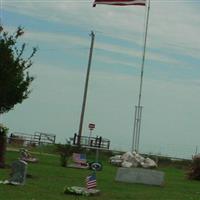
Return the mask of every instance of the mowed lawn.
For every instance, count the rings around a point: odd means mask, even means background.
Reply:
[[[97,173],[97,181],[98,187],[101,191],[100,196],[86,197],[79,196],[79,199],[110,200],[176,200],[200,200],[200,181],[191,181],[186,179],[184,170],[171,167],[163,167],[159,169],[165,172],[165,183],[164,187],[149,186],[138,184],[121,183],[114,180],[116,174],[117,168],[104,161],[104,166],[103,171]],[[59,157],[55,155],[36,155],[39,159],[39,163],[35,164],[28,164],[28,174],[32,175],[32,177],[27,179],[25,186],[0,185],[0,200],[52,200],[77,199],[74,195],[67,195],[63,193],[63,188],[66,186],[85,186],[85,177],[92,172],[89,170],[66,168],[60,167]],[[20,154],[16,152],[7,152],[7,164],[11,164]],[[0,180],[4,180],[9,177],[10,169],[0,169]]]

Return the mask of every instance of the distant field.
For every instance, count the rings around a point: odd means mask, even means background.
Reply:
[[[97,173],[97,181],[98,187],[101,191],[101,195],[94,197],[79,197],[80,200],[88,199],[101,200],[173,200],[200,200],[200,181],[190,181],[185,178],[185,170],[171,166],[166,166],[159,169],[165,172],[165,186],[163,187],[148,186],[136,184],[131,184],[115,182],[115,176],[117,168],[112,166],[105,160],[103,161],[104,166],[103,171]],[[90,170],[84,170],[60,167],[59,158],[58,156],[42,155],[36,155],[39,159],[39,163],[35,164],[29,164],[28,169],[28,173],[34,177],[27,179],[26,184],[22,186],[0,185],[0,200],[72,200],[77,199],[73,196],[63,194],[63,189],[65,185],[70,186],[85,186],[85,177],[90,174]],[[7,152],[7,164],[9,164],[19,156],[18,152]],[[10,169],[0,169],[0,181],[9,178]]]

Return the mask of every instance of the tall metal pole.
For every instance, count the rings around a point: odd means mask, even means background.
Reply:
[[[138,104],[139,105],[135,106],[135,117],[134,121],[133,136],[132,147],[132,151],[134,151],[138,152],[139,148],[140,130],[141,123],[142,109],[141,102],[142,88],[143,80],[144,66],[145,60],[146,48],[147,36],[149,20],[150,2],[150,0],[149,1],[148,3],[147,14],[145,26],[145,32],[144,41],[143,52],[141,68],[140,83],[139,89]]]
[[[80,147],[81,143],[82,130],[84,117],[86,103],[87,95],[88,85],[90,72],[92,57],[94,43],[95,35],[93,31],[92,30],[90,35],[91,37],[91,42],[89,56],[87,71],[85,82],[84,93],[83,97],[82,108],[80,118],[79,128],[78,137],[78,144]]]

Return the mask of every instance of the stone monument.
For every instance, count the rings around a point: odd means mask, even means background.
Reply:
[[[21,160],[17,160],[13,162],[12,165],[11,170],[12,168],[11,177],[8,181],[9,181],[9,183],[17,185],[23,185],[25,184],[27,169],[27,163],[25,161]]]
[[[156,170],[147,169],[139,168],[118,168],[117,174],[115,179],[116,181],[132,183],[138,183],[150,185],[163,186],[164,184],[164,172],[163,172]]]

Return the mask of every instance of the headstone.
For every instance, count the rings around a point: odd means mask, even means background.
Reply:
[[[118,170],[116,176],[116,181],[132,183],[138,183],[150,185],[163,186],[164,184],[164,172],[159,171],[155,170],[146,169],[138,168],[118,168]]]
[[[21,160],[16,160],[18,161],[14,161],[12,164],[12,174],[10,179],[9,180],[9,181],[11,184],[22,185],[25,183],[26,176],[27,170],[27,164],[26,162]]]

